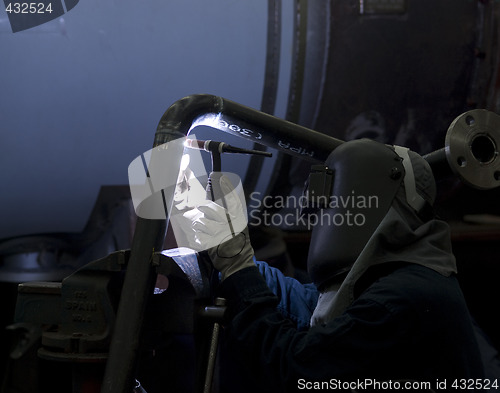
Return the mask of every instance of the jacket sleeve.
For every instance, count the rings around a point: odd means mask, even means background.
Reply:
[[[291,320],[296,324],[298,330],[304,330],[309,327],[311,316],[317,303],[319,294],[314,284],[304,284],[291,277],[287,277],[278,269],[270,266],[265,262],[257,261],[256,264],[268,287],[277,297],[279,302],[277,308],[282,315]]]

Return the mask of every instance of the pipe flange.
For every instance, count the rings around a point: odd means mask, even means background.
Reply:
[[[445,142],[445,148],[447,160],[453,172],[466,184],[478,189],[486,190],[500,186],[500,159],[499,155],[500,139],[500,116],[492,112],[481,109],[476,109],[464,113],[456,118],[451,124],[447,132]]]

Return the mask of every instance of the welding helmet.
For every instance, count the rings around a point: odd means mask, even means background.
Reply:
[[[406,202],[422,220],[427,220],[431,213],[436,191],[435,181],[428,163],[418,154],[402,147],[386,145],[369,139],[361,139],[343,143],[331,153],[325,162],[324,169],[319,176],[317,171],[310,176],[308,195],[312,201],[321,194],[323,205],[316,213],[307,263],[308,273],[318,288],[344,278],[387,213],[400,189],[404,188]],[[314,196],[314,189],[323,189]]]

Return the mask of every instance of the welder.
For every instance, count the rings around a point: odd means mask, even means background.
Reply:
[[[364,226],[335,225],[320,223],[313,229],[307,269],[320,296],[311,295],[311,290],[261,264],[257,266],[247,229],[207,251],[222,280],[218,294],[227,300],[226,325],[225,331],[228,345],[243,367],[257,379],[260,391],[300,391],[300,382],[320,383],[334,380],[347,382],[369,379],[373,381],[413,381],[431,384],[447,380],[448,386],[459,379],[483,378],[483,369],[470,315],[456,277],[456,263],[451,248],[449,225],[434,216],[432,206],[436,196],[435,180],[428,164],[421,156],[405,148],[391,146],[368,140],[359,140],[344,143],[332,152],[325,163],[332,175],[332,195],[349,195],[354,191],[356,195],[377,196],[379,202],[376,208],[360,211],[367,218]],[[199,242],[213,235],[228,216],[242,214],[235,199],[224,207],[211,201],[186,214],[187,220],[196,217],[192,229]],[[232,186],[224,176],[212,172],[212,181],[230,200]],[[324,206],[322,214],[336,215],[345,213],[345,206]]]

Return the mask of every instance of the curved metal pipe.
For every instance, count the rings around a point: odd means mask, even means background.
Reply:
[[[185,136],[196,126],[205,125],[267,146],[312,162],[324,162],[330,153],[343,141],[220,97],[208,95],[192,95],[179,100],[167,110],[160,121],[155,138],[155,143],[163,143],[170,138]],[[444,147],[424,156],[431,166],[437,179],[455,174],[467,185],[480,189],[491,189],[500,185],[500,160],[499,156],[500,140],[500,116],[492,112],[480,109],[476,109],[462,114],[453,121],[447,131]]]
[[[217,96],[209,95],[191,95],[176,102],[165,112],[160,121],[155,136],[155,144],[159,145],[167,141],[187,135],[195,127],[205,125],[284,152],[312,162],[323,162],[334,148],[340,145],[343,141],[312,130],[254,109]]]

